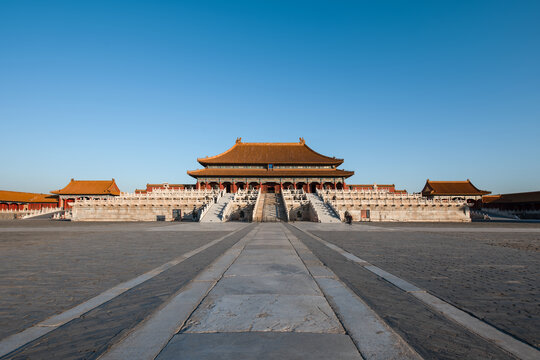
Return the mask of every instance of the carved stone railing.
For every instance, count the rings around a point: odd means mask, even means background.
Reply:
[[[317,194],[322,198],[324,202],[329,203],[338,214],[339,206],[352,206],[352,207],[365,205],[388,206],[461,206],[466,205],[466,201],[462,199],[442,198],[430,199],[421,196],[421,194],[413,194],[393,193],[386,190],[317,190]]]
[[[22,217],[23,219],[32,218],[32,217],[44,215],[60,211],[63,209],[56,207],[54,208],[47,208],[37,209],[25,211],[26,214]]]
[[[228,220],[233,209],[233,202],[232,200],[228,202],[222,210],[221,213],[221,221],[224,222]]]
[[[289,205],[287,202],[287,198],[285,195],[285,190],[282,190],[280,195],[281,195],[283,202],[283,204],[285,209],[285,213],[286,221],[288,222],[290,221],[290,217],[289,213],[290,209]]]
[[[210,208],[212,205],[211,203],[207,203],[199,210],[198,215],[198,220],[200,221],[204,216]]]
[[[253,215],[252,221],[260,221],[261,219],[256,218],[258,210],[261,205],[261,203],[260,205],[262,197],[261,194],[261,189],[258,189],[257,195],[257,199],[254,206],[253,213],[252,217]]]

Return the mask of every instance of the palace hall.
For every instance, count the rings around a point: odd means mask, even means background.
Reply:
[[[345,160],[320,154],[307,146],[304,139],[300,138],[298,143],[252,143],[242,142],[239,137],[232,147],[219,155],[196,159],[204,168],[186,172],[191,176],[197,179],[196,189],[224,189],[233,193],[245,189],[259,189],[263,192],[278,193],[284,189],[302,189],[308,193],[314,193],[318,189],[347,189],[345,180],[355,173],[337,168]]]

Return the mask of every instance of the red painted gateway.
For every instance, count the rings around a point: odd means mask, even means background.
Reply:
[[[191,176],[197,179],[196,189],[209,189],[214,188],[225,189],[229,192],[235,192],[240,189],[259,189],[263,192],[278,192],[282,189],[302,189],[307,192],[313,192],[317,189],[343,189],[347,187],[345,180],[355,173],[337,168],[344,160],[326,156],[316,152],[306,145],[302,137],[298,143],[243,143],[239,137],[233,147],[221,154],[211,157],[196,159],[205,168],[186,172]]]

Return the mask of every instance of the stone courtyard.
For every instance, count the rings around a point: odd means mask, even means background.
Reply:
[[[394,223],[328,224],[301,222],[285,223],[136,223],[53,222],[44,220],[0,221],[0,359],[312,359],[540,359],[540,224],[510,223]]]

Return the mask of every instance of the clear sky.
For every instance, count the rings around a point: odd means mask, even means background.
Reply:
[[[132,191],[149,183],[194,183],[185,171],[200,167],[195,158],[219,154],[231,147],[238,136],[247,142],[294,142],[303,136],[310,147],[326,155],[345,158],[342,168],[356,172],[348,183],[392,183],[411,192],[420,191],[426,180],[472,180],[478,187],[498,193],[540,190],[540,1],[265,1],[49,1],[0,0],[0,189],[45,192],[64,187],[70,179],[116,179],[122,191]]]

